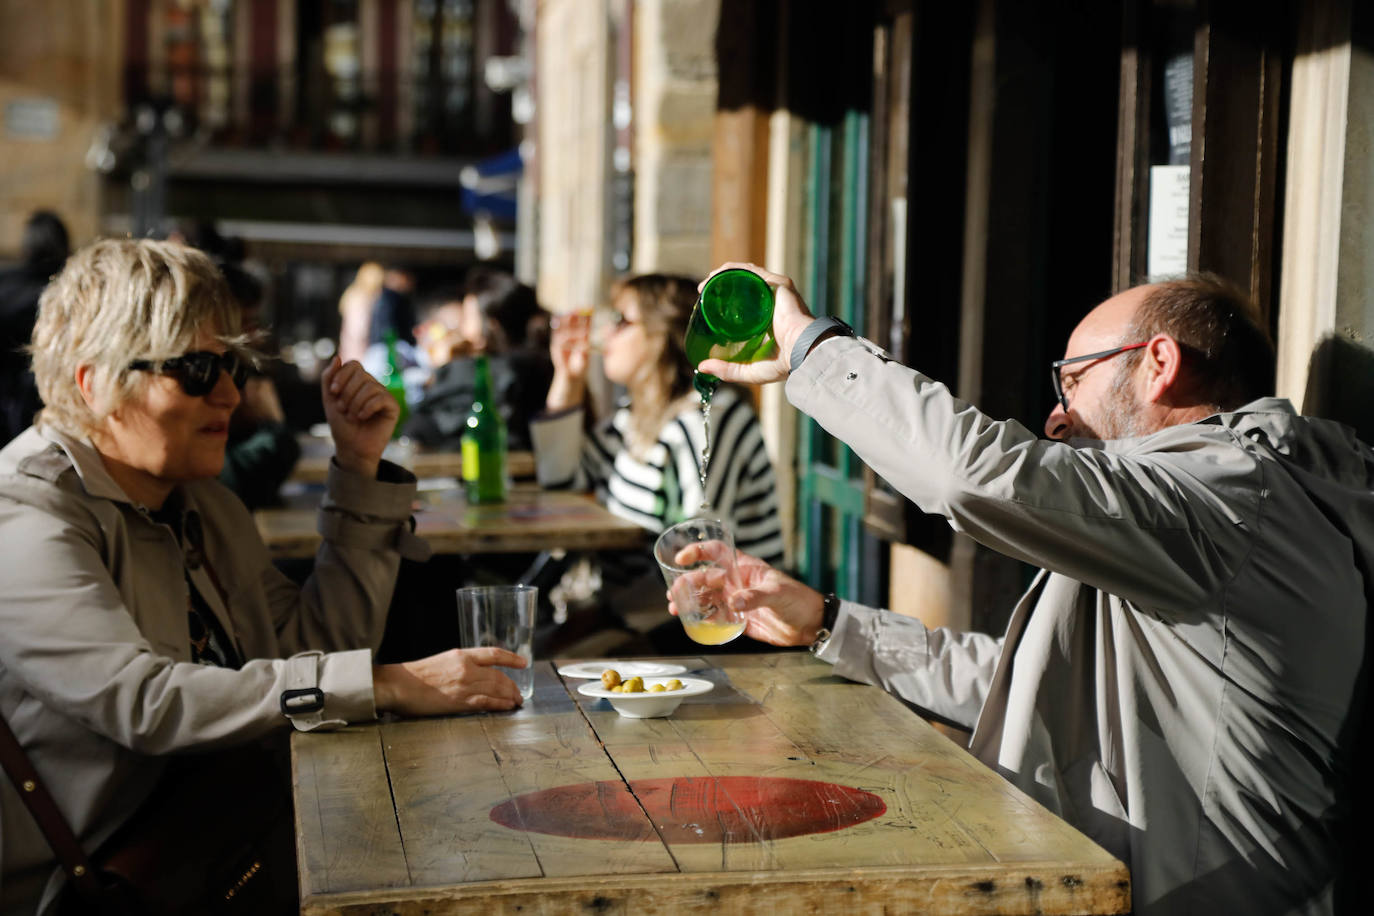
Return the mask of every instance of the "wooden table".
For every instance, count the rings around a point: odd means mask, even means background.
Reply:
[[[293,469],[289,479],[297,482],[311,484],[324,483],[327,478],[329,463],[334,453],[333,442],[323,437],[303,435],[298,437],[301,448],[301,455]],[[428,449],[417,447],[400,461],[419,478],[461,477],[461,454],[456,450]],[[532,451],[510,451],[507,457],[508,472],[514,480],[531,479],[535,476],[535,461]]]
[[[686,700],[670,719],[622,719],[606,702],[583,697],[546,662],[537,663],[535,696],[514,713],[389,722],[291,737],[302,909],[304,914],[725,913],[1125,913],[1131,905],[1127,867],[997,776],[882,690],[842,680],[804,651],[678,660],[716,685],[712,692]]]
[[[455,489],[422,492],[415,513],[416,533],[427,539],[437,554],[462,554],[533,552],[563,548],[590,550],[645,548],[649,545],[649,532],[636,524],[613,515],[588,495],[564,491],[545,491],[531,484],[516,484],[503,504],[469,506]],[[284,508],[261,509],[253,513],[260,533],[274,558],[313,557],[322,539],[317,530],[317,507],[322,494],[317,491],[295,499]]]

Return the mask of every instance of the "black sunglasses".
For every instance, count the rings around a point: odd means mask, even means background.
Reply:
[[[231,350],[221,354],[208,351],[196,351],[177,357],[158,361],[138,360],[129,364],[129,369],[155,372],[174,377],[188,396],[196,397],[209,394],[218,383],[221,371],[228,372],[235,387],[241,390],[246,382],[249,367],[246,361],[235,351]]]
[[[1061,367],[1068,364],[1108,358],[1124,352],[1145,347],[1148,341],[1070,358],[1056,360],[1051,363],[1052,371],[1052,384],[1055,395],[1065,413],[1069,410],[1068,400],[1062,386]]]

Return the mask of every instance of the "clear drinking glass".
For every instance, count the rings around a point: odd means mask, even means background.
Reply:
[[[516,684],[522,697],[528,700],[533,692],[532,643],[538,595],[538,587],[525,585],[464,587],[456,590],[461,648],[473,648],[494,646],[520,654],[528,663],[524,669],[502,669]]]
[[[745,630],[745,616],[727,606],[727,587],[735,581],[736,556],[732,532],[724,521],[717,519],[690,519],[665,530],[656,541],[654,552],[685,631],[693,641],[706,645],[720,645],[735,639]],[[701,545],[700,555],[692,562],[680,564],[678,557],[683,549],[694,544]]]

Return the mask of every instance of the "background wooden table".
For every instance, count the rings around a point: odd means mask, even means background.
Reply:
[[[1125,866],[997,776],[880,689],[844,681],[804,652],[678,660],[716,685],[712,692],[687,700],[670,719],[623,719],[603,701],[582,697],[545,662],[537,663],[535,695],[524,709],[506,714],[391,722],[328,733],[297,733],[291,738],[303,914],[586,913],[722,912],[1123,913],[1130,910],[1129,878]]]
[[[564,491],[545,491],[531,484],[513,486],[505,503],[470,507],[455,490],[423,492],[415,513],[416,533],[428,540],[436,553],[457,554],[536,552],[561,548],[585,550],[649,548],[649,533],[637,524],[615,516],[588,495]],[[260,534],[274,557],[313,557],[322,539],[317,530],[317,509],[322,492],[295,500],[284,508],[260,509],[253,514]]]
[[[335,453],[332,440],[318,436],[303,435],[296,437],[301,446],[301,455],[288,478],[294,482],[311,484],[324,483],[327,479],[329,463]],[[419,478],[461,477],[461,453],[456,450],[434,450],[417,447],[401,461]],[[535,475],[535,461],[532,451],[510,451],[507,456],[508,473],[515,479],[532,479]]]

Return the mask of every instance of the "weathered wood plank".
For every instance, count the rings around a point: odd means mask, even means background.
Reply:
[[[327,481],[329,466],[334,454],[333,441],[302,435],[298,440],[302,446],[302,453],[289,476],[290,480],[305,483],[323,483]],[[418,479],[461,478],[461,453],[456,451],[418,449],[404,464]],[[516,481],[535,477],[535,463],[533,453],[528,451],[508,451],[507,456],[507,471]]]
[[[641,727],[639,743],[632,740],[629,727],[605,745],[628,780],[667,778],[673,775],[752,776],[810,781],[815,787],[790,799],[788,808],[773,812],[782,820],[795,821],[798,805],[814,812],[812,832],[800,837],[774,838],[783,827],[766,822],[770,812],[751,811],[751,816],[765,818],[754,837],[729,838],[714,846],[671,846],[683,871],[809,867],[824,864],[956,863],[993,858],[958,823],[934,810],[927,812],[927,830],[916,831],[909,819],[910,795],[899,792],[908,760],[866,748],[858,756],[849,750],[840,760],[829,759],[795,740],[779,725],[792,719],[809,720],[817,715],[815,699],[801,684],[814,681],[818,669],[781,657],[773,664],[749,666],[740,686],[771,701],[769,706],[749,702],[747,715],[739,715],[745,695],[730,685],[698,699],[700,704],[652,727]],[[889,814],[867,823],[852,813],[853,800],[828,783],[879,795]],[[722,717],[705,701],[721,697],[736,715]],[[904,719],[914,718],[898,704],[896,714]],[[873,724],[864,719],[851,735]],[[891,722],[880,722],[878,728],[891,729]],[[899,749],[909,749],[909,739]]]
[[[574,835],[552,835],[542,832],[524,833],[538,856],[546,876],[603,875],[677,871],[676,865],[571,697],[562,689],[551,666],[541,662],[540,672],[562,695],[558,702],[537,699],[531,710],[537,717],[486,718],[487,740],[498,759],[510,797],[520,799],[521,817],[548,822],[550,805],[568,805],[568,831]],[[613,815],[623,827],[618,839],[589,836],[585,828]],[[564,793],[531,800],[529,795],[547,790]]]
[[[504,882],[399,894],[388,892],[342,895],[301,908],[304,916],[442,916],[449,914],[480,914],[490,916],[581,916],[590,913],[630,916],[658,916],[727,913],[740,916],[833,912],[856,916],[887,916],[894,913],[937,913],[946,916],[1005,916],[1126,913],[1130,907],[1129,885],[1122,868],[1064,868],[1058,863],[1042,863],[1042,867],[1006,867],[991,875],[987,869],[962,867],[829,869],[789,872],[736,872],[707,875],[629,876],[599,879],[543,879],[538,882]]]
[[[512,713],[391,723],[383,728],[397,815],[414,886],[434,886],[525,877],[628,873],[677,869],[643,814],[637,840],[617,842],[615,855],[608,857],[601,843],[517,829],[520,817],[537,818],[542,812],[522,809],[526,794],[568,785],[611,783],[610,791],[624,796],[622,807],[635,808],[628,790],[548,663],[536,663],[535,694],[525,708]],[[517,828],[493,820],[493,809],[510,804]]]
[[[298,858],[303,900],[317,894],[372,888],[404,887],[410,883],[390,794],[378,732],[374,728],[356,727],[328,733],[296,733],[292,740],[293,782]]]
[[[689,660],[693,675],[711,678],[717,689],[686,701],[669,719],[622,719],[605,703],[569,693],[546,662],[537,666],[535,698],[517,713],[385,725],[386,754],[413,885],[379,884],[351,893],[336,879],[330,892],[303,896],[305,913],[623,913],[816,911],[821,900],[847,912],[1032,913],[1115,913],[1129,910],[1129,878],[1124,866],[955,746],[885,692],[839,679],[804,652]],[[303,857],[303,888],[319,888],[318,860]]]
[[[833,677],[787,677],[788,673],[805,669],[782,667],[778,682],[771,687],[752,677],[736,687],[742,691],[767,695],[770,718],[809,755],[866,767],[880,765],[883,770],[901,775],[891,786],[901,812],[929,829],[943,818],[938,809],[945,809],[963,831],[998,861],[1033,860],[1062,856],[1087,861],[1109,862],[1111,856],[940,735],[890,695]],[[941,836],[940,843],[958,843],[955,834]],[[1032,832],[1017,828],[1028,820],[1036,825]],[[761,669],[747,669],[751,676]]]
[[[387,724],[382,728],[394,795],[396,816],[404,839],[412,881],[417,887],[507,878],[540,876],[543,872],[527,838],[492,822],[489,816],[493,801],[509,796],[498,763],[494,758],[479,717],[464,717]]]

